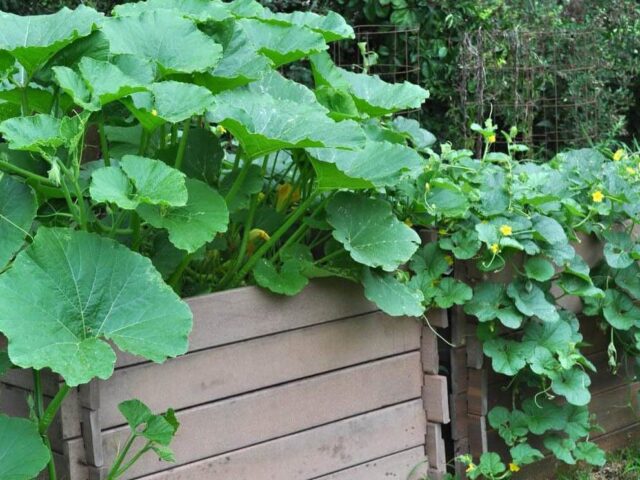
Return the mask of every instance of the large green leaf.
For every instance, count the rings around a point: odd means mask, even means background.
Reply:
[[[50,458],[49,452],[39,433],[37,424],[27,419],[10,417],[0,414],[0,478],[4,480],[30,480],[38,476],[39,472],[45,468]]]
[[[65,144],[74,137],[77,130],[77,125],[72,118],[66,117],[61,120],[55,117],[44,114],[38,114],[33,116],[12,118],[0,123],[0,133],[9,144],[10,149],[36,152],[49,151],[53,150]]]
[[[419,108],[429,95],[427,91],[416,85],[406,82],[399,84],[391,84],[383,81],[378,76],[351,72],[336,66],[327,52],[315,54],[310,57],[315,79],[317,85],[326,85],[348,91],[353,97],[360,111],[370,116],[381,116],[405,110]]]
[[[218,22],[231,17],[231,14],[222,2],[207,0],[149,0],[133,3],[126,3],[122,5],[118,5],[113,9],[113,14],[117,16],[137,16],[142,13],[153,10],[167,10],[201,22],[213,21]]]
[[[392,212],[390,204],[383,200],[341,191],[330,202],[327,207],[327,219],[333,228],[333,235],[349,252],[352,258],[359,263],[372,267],[379,267],[387,271],[393,271],[399,266],[409,260],[420,244],[420,237],[409,227],[397,219]]]
[[[421,291],[406,283],[400,282],[393,273],[379,272],[367,268],[364,269],[362,281],[366,298],[375,303],[381,310],[389,315],[396,316],[405,316],[403,315],[418,317],[424,314],[423,295]]]
[[[516,375],[521,369],[525,367],[527,358],[529,353],[529,347],[525,344],[510,340],[498,338],[486,341],[483,346],[483,350],[486,355],[492,359],[492,367],[494,371],[510,376]]]
[[[284,148],[332,147],[354,149],[364,145],[365,137],[360,127],[353,121],[336,122],[328,116],[326,110],[313,99],[305,97],[301,102],[300,88],[285,82],[270,83],[269,88],[261,82],[256,82],[257,85],[251,85],[223,92],[215,97],[216,107],[208,113],[208,120],[221,124],[235,136],[242,146],[245,154],[251,158],[259,157]]]
[[[414,150],[401,144],[395,144],[388,142],[380,142],[368,141],[363,149],[359,149],[354,151],[323,148],[308,149],[309,154],[314,158],[322,162],[335,164],[338,169],[350,178],[363,179],[378,187],[396,185],[402,176],[407,175],[416,176],[422,171],[423,161],[419,154]]]
[[[155,108],[157,116],[166,120],[172,123],[180,122],[189,118],[194,115],[200,115],[213,106],[214,100],[213,95],[205,88],[186,83],[171,81],[165,81],[152,84],[148,87],[154,97],[153,107]]]
[[[177,15],[169,10],[156,10],[144,12],[138,16],[109,18],[104,22],[103,29],[110,43],[112,53],[119,54],[132,54],[156,62],[162,74],[204,72],[216,66],[222,54],[222,47],[205,34],[200,31],[192,21]]]
[[[528,316],[535,316],[546,322],[555,322],[561,319],[555,306],[546,299],[544,293],[540,287],[530,282],[512,282],[507,289],[507,294],[514,302],[519,311]]]
[[[554,393],[564,396],[570,404],[578,406],[583,406],[588,404],[591,398],[591,395],[588,389],[591,383],[590,377],[581,368],[572,368],[572,369],[559,372],[552,377],[551,388]]]
[[[107,339],[123,350],[157,362],[185,353],[187,347],[187,337],[192,325],[190,310],[164,282],[149,260],[131,251],[115,241],[94,234],[59,228],[40,228],[31,246],[18,255],[11,269],[0,277],[0,330],[9,340],[9,355],[13,363],[24,368],[48,368],[61,375],[71,387],[85,383],[96,377],[107,379],[112,374],[116,357]]]
[[[216,234],[227,230],[229,219],[229,212],[222,196],[202,181],[187,178],[186,183],[188,194],[188,200],[186,206],[170,208],[148,205],[140,205],[137,209],[143,219],[156,228],[163,228],[168,231],[170,240],[176,247],[191,253],[196,251],[205,244],[213,240]]]
[[[245,85],[259,79],[272,69],[272,62],[265,56],[257,52],[244,30],[237,25],[235,21],[214,24],[208,28],[207,33],[223,46],[223,55],[220,61],[212,71],[196,75],[197,83],[204,85],[212,91],[217,92]]]
[[[604,248],[604,254],[607,264],[612,267],[618,269],[623,269],[628,267],[634,263],[634,260],[631,254],[635,246],[635,245],[629,234],[625,232],[611,231],[605,233],[606,242]]]
[[[65,7],[53,15],[23,16],[0,12],[0,51],[7,51],[23,65],[30,77],[55,54],[78,38],[88,36],[103,20],[103,16],[92,9],[81,5],[73,11]]]
[[[253,269],[254,278],[261,287],[266,288],[273,292],[290,296],[295,295],[301,291],[308,283],[308,278],[303,275],[300,270],[301,266],[299,262],[295,260],[285,260],[280,268],[279,268],[270,261],[262,258]]]
[[[471,299],[473,295],[472,289],[464,283],[449,277],[441,280],[437,287],[435,298],[436,305],[440,308],[447,309],[455,305],[460,305]]]
[[[634,326],[640,326],[640,309],[629,296],[622,292],[610,288],[606,293],[603,311],[604,317],[611,326],[619,330],[628,330]]]
[[[276,67],[302,59],[311,54],[324,51],[328,48],[322,35],[307,28],[291,24],[267,23],[258,20],[245,18],[237,20],[237,23],[244,32],[251,43],[258,52],[271,59]]]
[[[28,235],[37,210],[37,204],[35,195],[31,187],[14,179],[8,175],[0,173],[0,271],[19,249]]]

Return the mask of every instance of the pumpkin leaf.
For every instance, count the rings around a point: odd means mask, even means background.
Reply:
[[[419,289],[414,289],[409,284],[400,282],[393,273],[379,272],[366,268],[363,272],[363,276],[362,280],[364,287],[364,293],[366,298],[374,303],[384,312],[392,316],[405,316],[403,315],[418,317],[424,314],[423,295]]]
[[[43,442],[38,430],[37,424],[30,420],[22,418],[16,418],[0,415],[0,459],[0,478],[10,480],[30,480],[36,477],[46,466],[50,459],[49,451]]]
[[[300,269],[301,265],[297,260],[292,260],[284,261],[282,265],[279,269],[270,261],[262,258],[253,269],[254,277],[258,285],[275,293],[282,294],[290,296],[298,294],[309,282],[308,278],[301,273]]]
[[[68,385],[75,386],[88,382],[95,377],[106,379],[112,375],[116,356],[106,340],[110,340],[122,350],[159,362],[184,353],[187,348],[187,336],[192,327],[191,311],[164,282],[149,260],[131,251],[115,241],[94,234],[59,228],[40,227],[31,245],[16,258],[11,269],[0,276],[0,330],[8,339],[10,361],[23,368],[49,368],[63,377]],[[33,336],[35,330],[41,334]]]
[[[0,271],[23,245],[25,239],[29,234],[37,209],[36,197],[31,187],[5,174],[0,174]]]

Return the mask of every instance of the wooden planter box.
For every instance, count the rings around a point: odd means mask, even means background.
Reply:
[[[485,357],[475,333],[477,322],[475,318],[464,313],[460,307],[452,310],[452,340],[457,347],[449,351],[451,392],[450,403],[452,419],[451,431],[455,455],[470,453],[477,457],[488,450],[508,455],[508,450],[496,432],[488,425],[487,414],[496,405],[511,406],[511,395],[502,390],[512,379],[492,372],[490,359]],[[596,421],[605,432],[596,432],[589,438],[608,451],[623,447],[631,440],[640,438],[640,420],[638,416],[637,394],[640,384],[627,376],[623,366],[617,375],[612,375],[608,369],[606,350],[609,339],[598,330],[595,318],[583,317],[581,321],[581,331],[588,346],[581,350],[599,371],[592,375],[590,412],[596,413]],[[545,480],[553,477],[559,464],[550,456],[522,470],[516,478]],[[591,237],[582,237],[580,243],[573,246],[591,267],[603,258],[603,245]],[[457,277],[471,283],[490,280],[495,282],[510,281],[510,272],[502,272],[496,275],[482,274],[468,265],[460,265],[455,273]],[[561,305],[579,315],[583,306],[579,298],[568,296],[561,300]],[[465,478],[463,465],[459,464],[455,467],[460,478]]]
[[[65,479],[85,480],[102,479],[128,432],[116,406],[122,401],[138,397],[156,412],[175,407],[181,427],[172,446],[176,454],[177,464],[162,463],[149,453],[125,477],[153,480],[276,480],[378,480],[405,479],[415,466],[414,480],[427,473],[426,454],[431,459],[429,472],[439,476],[444,470],[444,446],[440,425],[449,421],[446,378],[438,375],[438,355],[435,337],[414,319],[387,317],[365,300],[359,287],[333,280],[314,283],[296,297],[284,298],[250,287],[188,299],[195,318],[189,353],[160,365],[119,354],[114,376],[106,382],[95,382],[73,391],[52,428],[54,449]],[[1,380],[0,410],[11,415],[26,415],[26,390],[32,386],[30,372],[14,370]],[[53,396],[58,378],[50,373],[43,380],[45,395]],[[446,321],[446,311],[431,313],[432,325]]]

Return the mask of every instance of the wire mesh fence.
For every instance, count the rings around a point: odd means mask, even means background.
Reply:
[[[479,31],[465,34],[460,65],[460,97],[465,126],[465,139],[475,138],[468,128],[470,122],[482,123],[483,119],[490,117],[505,129],[516,125],[520,132],[519,141],[550,155],[566,147],[587,145],[598,138],[599,93],[602,89],[598,73],[605,66],[595,47],[599,37],[594,31],[553,29],[548,31]]]

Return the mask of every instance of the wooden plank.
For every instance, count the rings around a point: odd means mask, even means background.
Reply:
[[[360,286],[349,282],[323,279],[313,282],[297,295],[293,297],[277,295],[256,287],[245,287],[186,299],[194,315],[194,327],[190,337],[189,351],[196,351],[271,334],[314,325],[337,319],[345,318],[375,311],[377,307],[365,298]],[[141,358],[119,352],[117,363],[118,367],[144,362]]]
[[[106,428],[123,423],[116,407],[119,402],[130,398],[139,398],[156,411],[163,411],[170,407],[180,409],[226,397],[380,358],[420,349],[420,326],[414,319],[389,317],[378,312],[368,315],[292,331],[186,355],[169,361],[162,365],[146,364],[118,370],[101,388],[101,424]]]
[[[451,429],[451,437],[455,440],[468,437],[467,419],[468,409],[468,402],[466,393],[455,395],[450,395]]]
[[[478,338],[474,335],[475,336],[469,336],[466,343],[467,347],[467,367],[475,369],[479,369],[483,368],[484,360],[484,355],[483,348],[482,344]],[[473,328],[475,328],[475,322],[473,323],[469,323],[469,325],[473,325]]]
[[[425,373],[437,375],[439,372],[439,364],[438,341],[437,337],[432,330],[425,326],[422,328],[421,341],[421,353],[423,369]]]
[[[428,318],[429,323],[432,327],[443,328],[447,328],[449,325],[448,314],[448,310],[436,308],[433,308],[427,312],[425,316]]]
[[[438,375],[424,375],[424,383],[422,391],[423,400],[428,421],[435,423],[445,424],[450,422],[447,385],[447,377]]]
[[[391,453],[416,447],[424,441],[425,420],[421,400],[416,400],[323,426],[254,446],[140,478],[146,480],[299,480],[320,477],[338,470],[364,463]]]
[[[486,418],[485,416],[480,416],[469,414],[468,417],[468,428],[469,452],[476,458],[489,450],[488,445]]]
[[[461,455],[467,454],[470,452],[469,443],[467,438],[462,438],[454,441],[453,449],[454,447],[453,457],[454,459]],[[460,480],[465,478],[466,465],[460,462],[455,461],[453,466],[456,474]]]
[[[468,376],[466,356],[466,348],[462,347],[458,348],[455,348],[450,351],[450,357],[451,385],[452,393],[459,394],[468,390]]]
[[[426,448],[427,458],[429,462],[429,469],[438,472],[442,472],[446,471],[446,452],[445,445],[442,433],[442,429],[440,424],[432,423],[428,422],[426,426]]]
[[[422,381],[419,353],[415,352],[385,359],[236,397],[186,410],[178,413],[181,426],[172,446],[179,464],[189,463],[338,420],[420,397]],[[105,457],[105,464],[111,464],[120,446],[125,442],[128,428],[118,428],[104,433],[102,445]],[[142,459],[131,471],[134,476],[149,474],[167,468],[151,455]],[[84,454],[83,442],[79,439],[70,442],[69,450],[72,464],[80,463]],[[74,469],[72,479],[80,473]]]
[[[422,446],[377,459],[367,463],[331,474],[318,477],[314,480],[419,480],[424,480],[427,473],[428,463],[426,459],[424,447]]]
[[[467,393],[468,399],[468,412],[471,414],[480,416],[488,414],[488,373],[486,369],[477,370],[469,368],[468,371],[468,389]]]

